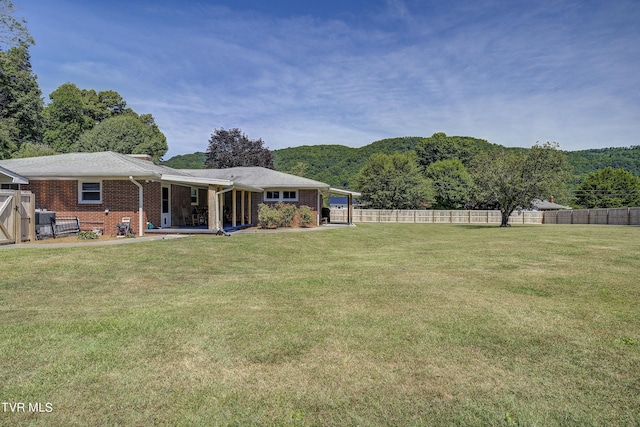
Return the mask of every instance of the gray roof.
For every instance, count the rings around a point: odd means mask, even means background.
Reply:
[[[3,183],[24,184],[28,184],[28,179],[14,172],[4,168],[0,166],[0,182]]]
[[[260,167],[237,167],[225,169],[181,170],[155,164],[150,161],[123,154],[112,152],[96,152],[94,153],[72,153],[20,159],[0,160],[0,166],[30,179],[43,179],[96,177],[107,178],[112,177],[156,179],[200,186],[212,183],[256,191],[260,191],[264,188],[280,188],[329,189],[329,184]]]
[[[551,202],[547,200],[542,200],[536,199],[532,201],[532,203],[533,207],[539,210],[560,210],[571,209],[571,207],[561,205]]]
[[[18,159],[0,160],[0,166],[5,167],[29,178],[72,177],[140,177],[161,178],[162,174],[176,174],[175,170],[161,165],[157,165],[150,161],[139,159],[128,155],[112,152],[97,152],[95,153],[73,153]]]
[[[220,179],[224,179],[250,186],[265,188],[290,188],[313,189],[329,189],[329,185],[321,182],[261,167],[235,167],[224,169],[216,169],[178,170],[184,173],[188,173],[194,176]]]

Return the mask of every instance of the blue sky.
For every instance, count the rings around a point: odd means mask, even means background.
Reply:
[[[18,16],[24,17],[37,45],[31,49],[32,65],[45,98],[62,83],[73,82],[81,88],[118,91],[136,113],[151,113],[168,140],[170,156],[206,150],[213,129],[239,127],[252,139],[262,138],[270,149],[319,144],[339,144],[358,147],[380,139],[401,136],[429,136],[436,132],[481,138],[507,146],[529,147],[538,141],[557,141],[564,150],[640,145],[640,2],[636,0],[588,1],[460,0],[377,0],[363,1],[309,0],[155,1],[14,0]]]

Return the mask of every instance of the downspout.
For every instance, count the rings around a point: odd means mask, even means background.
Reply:
[[[143,186],[138,182],[131,176],[129,176],[129,180],[138,187],[139,191],[139,225],[140,231],[139,229],[139,234],[141,237],[144,235],[143,212]]]

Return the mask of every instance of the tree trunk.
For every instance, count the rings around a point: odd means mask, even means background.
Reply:
[[[511,225],[508,223],[510,215],[512,211],[502,210],[501,213],[501,223],[500,227],[508,227]]]

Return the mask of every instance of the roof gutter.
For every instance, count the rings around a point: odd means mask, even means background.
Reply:
[[[138,187],[139,191],[139,196],[138,194],[139,202],[139,207],[138,205],[139,211],[139,234],[141,237],[144,235],[143,212],[143,205],[144,207],[143,198],[143,186],[132,177],[134,176],[129,176],[129,180]]]

